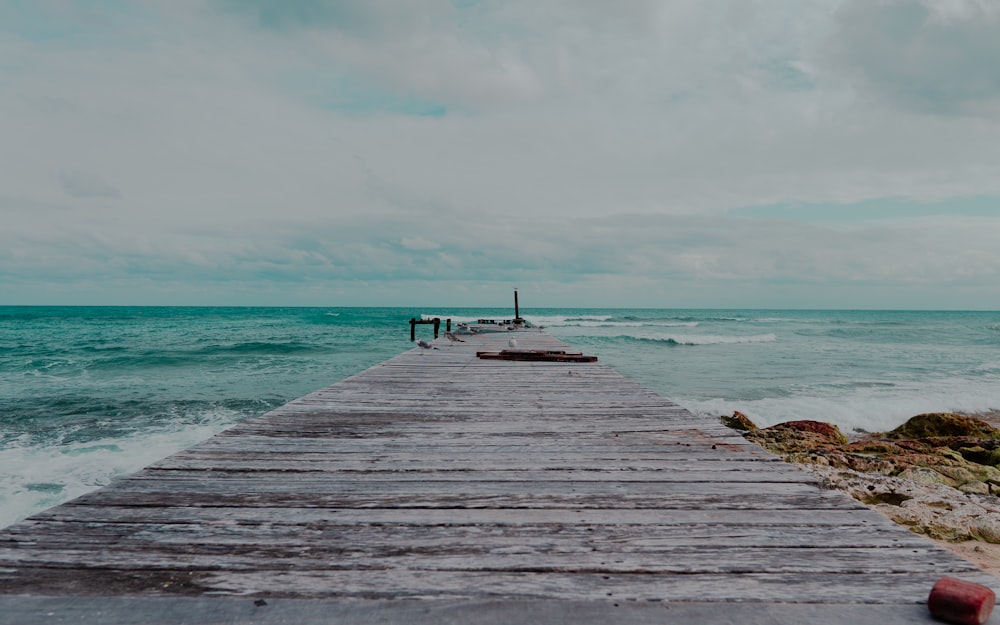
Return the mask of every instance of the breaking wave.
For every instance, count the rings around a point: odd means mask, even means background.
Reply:
[[[719,335],[676,335],[653,337],[647,337],[624,335],[614,338],[637,341],[647,343],[659,343],[676,346],[695,346],[729,344],[771,343],[777,341],[777,336],[773,333],[739,336]]]

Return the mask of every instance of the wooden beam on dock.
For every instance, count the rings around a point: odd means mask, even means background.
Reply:
[[[432,349],[418,348],[242,424],[113,484],[0,531],[0,622],[145,623],[158,622],[613,623],[931,623],[923,603],[937,578],[947,574],[994,587],[996,580],[954,555],[909,532],[707,418],[701,418],[598,363],[534,362],[477,359],[476,352],[505,349],[508,333],[496,332],[435,341]],[[517,342],[522,349],[565,350],[569,347],[539,331],[518,331]]]

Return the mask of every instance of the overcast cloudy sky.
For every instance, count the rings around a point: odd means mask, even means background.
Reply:
[[[1000,309],[1000,0],[7,0],[0,0],[0,304],[508,305],[514,286],[532,306],[939,308]]]

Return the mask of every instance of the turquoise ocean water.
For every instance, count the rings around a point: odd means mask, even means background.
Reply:
[[[61,307],[0,307],[0,527],[83,493],[195,443],[231,425],[346,377],[410,348],[408,319],[423,316],[465,320],[512,316],[509,309]],[[523,316],[631,378],[667,396],[696,413],[719,415],[741,410],[763,425],[803,418],[832,421],[846,430],[886,430],[921,412],[946,410],[981,412],[1000,410],[1000,312],[795,311],[783,310],[522,309]],[[420,326],[417,332],[429,339],[431,326]]]

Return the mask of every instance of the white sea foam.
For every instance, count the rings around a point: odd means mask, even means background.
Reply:
[[[610,316],[580,316],[562,317],[556,316],[540,317],[527,316],[526,318],[533,323],[549,327],[630,327],[634,328],[645,327],[697,327],[700,323],[696,321],[639,320],[613,321],[614,317]]]
[[[1000,379],[993,377],[981,380],[945,379],[934,382],[910,382],[893,385],[875,385],[854,388],[848,392],[830,392],[826,394],[817,389],[805,389],[788,397],[772,397],[755,400],[696,399],[674,398],[694,413],[718,416],[738,410],[748,415],[757,425],[764,427],[791,420],[809,419],[834,423],[846,433],[856,430],[874,432],[892,430],[911,417],[922,413],[947,411],[969,413],[989,412],[1000,409]]]
[[[0,527],[4,527],[49,507],[57,505],[108,484],[115,479],[132,473],[169,455],[191,446],[221,431],[233,423],[237,415],[229,410],[206,415],[203,423],[187,424],[142,431],[127,437],[101,439],[55,446],[14,445],[0,450]]]
[[[579,319],[553,320],[547,321],[543,319],[536,320],[528,318],[533,323],[548,327],[577,327],[588,328],[611,327],[631,327],[636,328],[645,326],[644,322],[633,321],[603,321]]]
[[[769,343],[777,340],[777,336],[773,333],[751,335],[727,335],[675,334],[648,336],[623,335],[615,338],[628,338],[636,340],[655,342],[661,342],[669,344],[690,346],[731,344]]]

